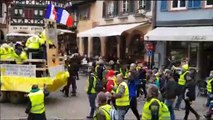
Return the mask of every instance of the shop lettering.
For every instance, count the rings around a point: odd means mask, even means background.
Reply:
[[[206,40],[206,36],[192,36],[192,40],[195,41],[201,41]]]

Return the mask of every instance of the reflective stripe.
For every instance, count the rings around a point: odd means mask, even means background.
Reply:
[[[126,82],[123,82],[118,86],[118,90],[117,88],[116,93],[118,93],[120,88],[120,85],[123,85],[125,87],[125,91],[123,96],[121,98],[117,98],[116,101],[116,106],[129,106],[130,105],[129,94],[129,90]]]
[[[183,74],[181,74],[179,79],[178,82],[179,85],[185,85],[186,82],[185,77],[185,75],[190,71],[188,71],[184,72]]]

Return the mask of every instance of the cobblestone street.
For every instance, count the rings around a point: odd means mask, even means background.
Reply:
[[[46,113],[48,120],[64,119],[79,120],[85,120],[87,115],[89,112],[89,105],[86,93],[85,94],[86,77],[82,76],[81,76],[80,80],[77,81],[78,87],[77,91],[78,91],[77,97],[71,97],[71,96],[67,98],[63,97],[62,93],[59,92],[53,93],[47,98],[46,105]],[[9,103],[1,103],[0,108],[0,119],[3,120],[13,120],[17,119],[26,118],[25,110],[26,104],[19,104],[17,105]],[[207,109],[203,107],[203,104],[205,104],[206,99],[202,97],[198,97],[194,103],[193,104],[193,105],[200,115],[204,114],[206,110]],[[177,120],[179,120],[183,119],[185,113],[184,109],[179,111],[175,111],[176,116]],[[131,110],[129,110],[127,114],[126,119],[130,120],[134,120],[136,119]],[[141,110],[143,105],[143,101],[142,99],[138,99],[138,109],[141,114]],[[190,112],[189,120],[193,120],[196,118]],[[184,104],[181,105],[184,106]]]

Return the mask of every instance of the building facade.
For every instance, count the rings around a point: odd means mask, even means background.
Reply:
[[[9,36],[7,38],[8,41],[24,41],[30,36],[27,36],[27,34],[34,34],[38,35],[39,34],[44,30],[45,22],[44,15],[45,17],[46,8],[48,4],[52,4],[54,5],[56,9],[60,7],[65,9],[70,7],[71,5],[71,1],[67,0],[11,0],[8,6],[8,19],[7,17],[8,24],[8,29],[6,33],[9,33]],[[77,50],[77,43],[76,39],[75,26],[71,28],[67,28],[66,26],[61,24],[57,24],[58,33],[59,51],[61,55],[75,53]],[[24,33],[27,37],[15,37],[16,34],[21,34],[25,36]]]
[[[90,57],[98,56],[102,56],[109,60],[109,59],[113,59],[117,58],[122,59],[129,57],[134,58],[139,58],[144,59],[144,43],[143,39],[145,34],[151,29],[152,25],[151,26],[152,10],[152,2],[147,0],[139,0],[135,1],[129,0],[115,1],[111,1],[105,0],[107,1],[99,1],[93,2],[90,6],[89,19],[80,20],[78,24],[79,52],[82,55],[86,54]]]
[[[5,36],[8,30],[7,28],[8,22],[7,23],[8,13],[8,8],[10,1],[11,0],[6,1],[8,0],[4,0],[0,1],[0,43],[1,43],[5,40]]]
[[[156,10],[155,12],[156,16],[155,25],[155,29],[150,32],[145,36],[145,40],[153,42],[156,46],[155,47],[155,55],[157,55],[153,57],[157,59],[155,61],[159,66],[168,64],[168,60],[171,56],[175,56],[177,61],[182,61],[180,60],[186,58],[189,62],[190,67],[194,67],[198,72],[200,77],[206,77],[213,68],[213,57],[212,52],[213,50],[211,46],[213,45],[213,4],[213,0],[164,0],[156,2]]]

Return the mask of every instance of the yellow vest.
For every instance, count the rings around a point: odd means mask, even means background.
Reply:
[[[19,64],[24,63],[22,62],[28,59],[27,55],[25,51],[22,51],[20,55],[15,54],[16,57],[15,58],[17,64]]]
[[[31,103],[31,107],[30,112],[34,114],[40,114],[44,112],[45,112],[44,101],[44,94],[42,90],[38,90],[40,91],[33,93],[29,93],[28,95],[30,99]]]
[[[96,112],[94,116],[94,120],[98,120],[97,117],[97,111],[102,111],[104,114],[106,119],[104,120],[111,120],[110,111],[112,107],[110,105],[106,104],[107,105],[100,106]]]
[[[122,69],[121,67],[119,70],[119,72],[125,77],[123,78],[128,78],[128,74],[129,72],[127,68],[125,72],[125,74]]]
[[[96,85],[97,79],[94,75],[93,77],[94,81],[93,79],[93,85],[91,91],[91,93],[95,93],[93,94],[97,93],[95,89]],[[89,76],[87,80],[87,85],[86,92],[88,92],[89,84],[89,78],[90,80]]]
[[[179,79],[178,82],[179,85],[185,85],[186,84],[185,75],[190,71],[187,71],[181,74]]]
[[[99,65],[96,65],[95,70],[96,75],[97,74]]]
[[[207,91],[210,93],[212,93],[212,87],[211,82],[213,81],[213,77],[212,79],[208,80],[207,85]]]
[[[14,59],[15,57],[15,53],[13,47],[9,47],[11,48],[2,48],[1,53],[1,60],[3,60]]]
[[[125,87],[125,91],[123,96],[121,98],[117,98],[116,101],[116,106],[129,106],[130,105],[129,94],[129,90],[126,82],[122,82],[122,84],[121,82],[116,91],[116,93],[118,93],[121,85],[123,85]]]
[[[39,49],[40,47],[40,41],[38,37],[33,36],[33,37],[28,38],[26,43],[26,47],[30,49]]]
[[[159,115],[158,113],[159,117],[159,120],[170,120],[170,113],[167,106],[163,103],[158,100],[159,99],[153,98],[149,101],[147,103],[146,101],[143,107],[142,116],[142,120],[151,120],[152,118],[150,107],[151,104],[155,101],[157,101],[159,105]]]

